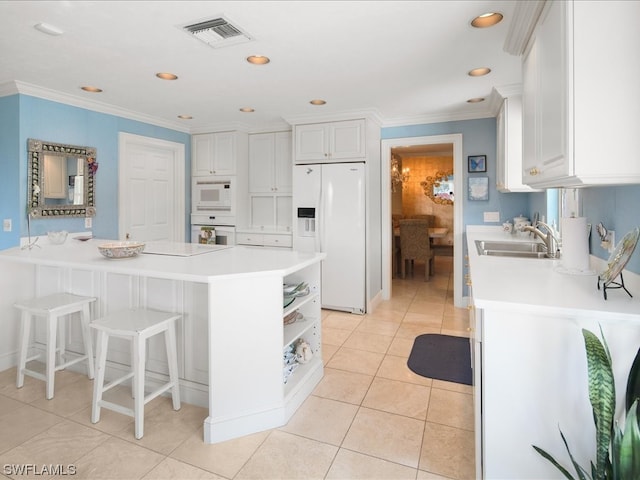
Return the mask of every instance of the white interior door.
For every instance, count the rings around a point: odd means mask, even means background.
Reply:
[[[184,208],[185,202],[184,179],[185,157],[183,144],[123,133],[119,134],[119,238],[124,239],[128,238],[142,241],[161,240],[184,242],[185,238]]]

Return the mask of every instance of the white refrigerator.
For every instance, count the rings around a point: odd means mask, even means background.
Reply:
[[[365,167],[364,163],[334,163],[324,164],[295,165],[293,175],[293,201],[294,209],[293,246],[294,250],[323,252],[327,254],[326,259],[322,262],[321,271],[322,282],[321,301],[323,308],[361,314],[366,313],[366,254]]]

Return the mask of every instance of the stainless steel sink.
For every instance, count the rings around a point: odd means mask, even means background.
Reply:
[[[479,255],[504,256],[527,258],[548,258],[546,246],[542,243],[538,242],[524,242],[496,241],[476,240],[475,243]]]

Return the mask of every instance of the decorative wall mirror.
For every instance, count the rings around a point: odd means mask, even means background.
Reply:
[[[94,176],[97,168],[96,157],[96,149],[91,147],[68,145],[28,139],[28,191],[29,213],[32,217],[86,217],[95,215]]]
[[[432,176],[428,176],[420,184],[422,187],[426,196],[430,197],[434,203],[445,205],[453,205],[454,197],[454,186],[453,171],[438,171]]]

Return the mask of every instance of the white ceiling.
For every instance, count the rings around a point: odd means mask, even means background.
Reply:
[[[105,111],[122,112],[191,133],[231,124],[244,125],[249,131],[305,117],[337,117],[353,112],[368,112],[387,126],[489,117],[494,115],[489,102],[469,105],[467,98],[491,96],[493,86],[509,86],[521,82],[520,58],[503,51],[516,1],[206,1],[19,1],[0,1],[0,95],[14,90]],[[223,15],[254,38],[251,42],[215,49],[184,32],[177,26]],[[476,29],[469,24],[473,17],[488,11],[503,12],[505,19],[494,28]],[[65,31],[61,36],[49,36],[34,29],[35,24],[43,22]],[[267,66],[254,66],[244,60],[254,53],[272,58]],[[485,65],[493,70],[486,77],[469,77],[467,71]],[[178,81],[159,81],[154,73],[167,71],[179,75]],[[83,84],[101,87],[104,92],[92,95],[79,89]],[[326,106],[312,106],[308,102],[316,97],[327,100]],[[238,111],[242,107],[253,107],[256,112],[247,114]],[[193,115],[193,120],[178,120],[179,113]]]

